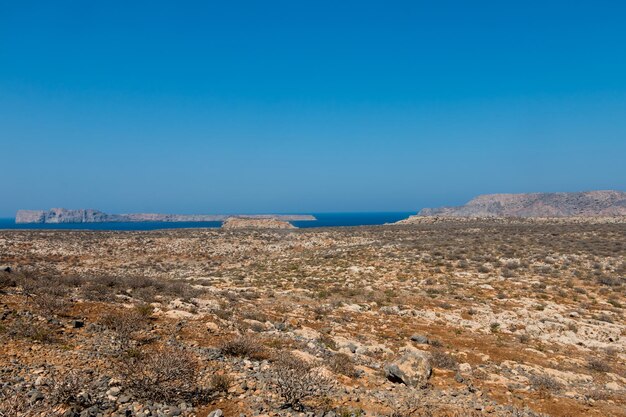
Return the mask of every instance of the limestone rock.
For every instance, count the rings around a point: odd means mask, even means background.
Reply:
[[[386,365],[384,369],[386,377],[391,381],[397,383],[402,383],[408,386],[415,387],[420,387],[430,378],[432,371],[430,353],[416,349],[406,349],[403,355],[396,360]]]

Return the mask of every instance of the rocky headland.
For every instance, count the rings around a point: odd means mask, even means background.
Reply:
[[[626,192],[609,190],[605,191],[546,193],[502,194],[489,194],[476,197],[463,206],[432,208],[426,208],[419,211],[419,216],[462,217],[473,217],[477,218],[490,217],[554,218],[565,217],[609,217],[626,216]]]

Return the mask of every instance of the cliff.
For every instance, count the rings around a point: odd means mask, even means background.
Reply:
[[[16,223],[88,223],[99,222],[122,221],[117,219],[118,215],[110,215],[97,210],[89,209],[68,210],[61,208],[54,208],[47,211],[39,210],[19,210],[16,215]]]
[[[122,214],[108,214],[97,210],[89,209],[81,209],[71,210],[60,208],[54,208],[47,211],[43,210],[19,210],[16,215],[16,223],[22,224],[29,223],[48,223],[52,224],[65,223],[88,223],[111,222],[196,222],[223,221],[229,218],[236,218],[243,217],[251,219],[275,219],[287,221],[305,221],[316,220],[314,216],[308,215],[197,215],[156,214],[150,213]]]
[[[603,217],[626,216],[626,192],[618,191],[588,191],[590,192],[555,193],[501,194],[482,195],[473,199],[463,206],[434,208],[425,208],[419,212],[419,216],[462,217],[544,217],[548,218],[569,217]]]

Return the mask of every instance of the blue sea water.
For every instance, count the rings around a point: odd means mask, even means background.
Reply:
[[[193,228],[217,228],[221,226],[221,222],[122,222],[98,223],[76,223],[54,224],[16,224],[14,218],[0,218],[0,229],[15,229],[76,230],[147,230]],[[351,226],[381,225],[387,223],[391,223],[408,217],[416,212],[360,212],[356,213],[311,213],[318,219],[314,221],[295,221],[291,223],[300,228],[332,227]]]

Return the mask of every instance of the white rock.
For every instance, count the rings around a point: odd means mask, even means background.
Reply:
[[[471,372],[472,368],[470,364],[468,363],[462,363],[460,364],[459,365],[459,371],[463,373],[467,373]]]
[[[622,389],[622,387],[616,382],[610,382],[606,384],[605,383],[605,388],[606,388],[612,391],[618,391]]]

